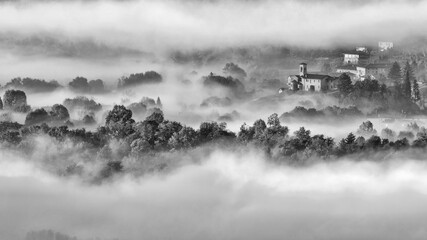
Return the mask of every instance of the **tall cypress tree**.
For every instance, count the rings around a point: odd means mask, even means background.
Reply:
[[[411,82],[416,79],[415,78],[413,70],[409,62],[407,61],[403,69],[403,77],[404,81],[408,76],[410,82]]]
[[[416,80],[414,80],[412,86],[412,100],[415,102],[419,102],[417,101],[421,100],[420,89],[419,91],[419,86]]]
[[[411,77],[410,68],[409,64],[407,64],[404,75],[404,80],[402,86],[402,94],[406,97],[404,98],[411,99],[411,95],[412,91],[411,86]]]
[[[399,62],[394,62],[388,74],[388,78],[393,80],[396,81],[400,81],[402,77],[401,72],[401,68],[399,64],[397,63]]]

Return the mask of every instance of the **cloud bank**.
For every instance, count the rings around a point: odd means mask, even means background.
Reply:
[[[154,1],[143,0],[139,1],[41,1],[35,2],[23,1],[2,3],[0,10],[0,33],[3,45],[12,45],[17,42],[22,44],[23,38],[47,36],[60,42],[69,41],[85,45],[106,46],[116,49],[126,48],[126,51],[158,52],[173,49],[184,49],[246,46],[263,44],[304,46],[309,47],[328,47],[338,44],[355,44],[372,43],[382,40],[399,41],[411,36],[426,36],[425,31],[421,31],[427,22],[427,16],[423,13],[427,6],[427,1],[277,1],[273,0],[263,1],[204,1],[166,0]],[[5,40],[12,38],[9,42]]]
[[[406,160],[383,163],[367,162],[338,162],[317,164],[307,168],[296,168],[267,164],[261,154],[255,152],[243,153],[216,151],[197,164],[186,165],[167,175],[153,175],[135,179],[124,177],[111,184],[89,186],[72,179],[59,179],[44,172],[27,161],[2,152],[0,164],[0,209],[2,213],[0,217],[0,231],[2,239],[22,239],[26,231],[42,229],[52,229],[83,238],[93,237],[130,239],[330,239],[425,239],[426,206],[427,166],[424,162]]]

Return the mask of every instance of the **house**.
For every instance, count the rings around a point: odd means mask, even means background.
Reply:
[[[386,78],[387,75],[391,66],[387,63],[371,63],[373,64],[369,64],[364,67],[366,72],[365,76],[367,76],[371,78],[376,79],[378,80],[382,78]]]
[[[353,82],[354,81],[359,80],[363,80],[368,77],[371,79],[377,79],[385,78],[387,75],[391,66],[387,63],[369,63],[371,64],[363,65],[345,65],[338,67],[337,66],[336,72],[339,73],[345,73],[349,75]]]
[[[367,52],[361,51],[351,51],[343,53],[344,57],[343,65],[353,65],[364,64],[368,62],[369,60],[369,55]]]
[[[335,78],[328,75],[318,74],[311,74],[307,72],[307,63],[301,63],[299,67],[299,75],[292,75],[288,77],[288,88],[294,91],[300,90],[305,91],[323,91],[332,90],[336,88],[336,84],[334,84]]]
[[[340,73],[341,74],[346,73],[351,79],[353,83],[359,80],[363,80],[363,78],[366,74],[365,72],[365,68],[360,66],[354,65],[344,65],[336,68],[336,73]]]
[[[336,68],[336,70],[337,73],[350,73],[356,75],[358,75],[357,66],[355,65],[343,65]]]
[[[368,53],[368,48],[366,47],[361,47],[363,46],[359,47],[356,47],[356,51],[359,52],[363,52]]]
[[[378,48],[380,52],[383,52],[388,50],[393,49],[393,42],[379,42],[378,44]]]

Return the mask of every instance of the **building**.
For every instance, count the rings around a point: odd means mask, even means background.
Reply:
[[[379,80],[383,78],[386,78],[387,75],[391,66],[387,63],[373,63],[365,66],[365,75],[366,77],[370,77],[371,79],[375,79]]]
[[[371,64],[363,65],[345,65],[338,67],[337,66],[336,72],[339,73],[345,73],[349,75],[353,82],[357,80],[364,80],[365,78],[376,79],[378,80],[386,77],[388,73],[391,66],[387,63],[369,63]]]
[[[368,53],[368,48],[366,47],[356,47],[356,51],[359,52],[363,52]]]
[[[354,65],[344,65],[336,68],[336,73],[343,74],[345,73],[346,74],[351,78],[352,82],[354,82],[358,80],[360,80],[360,76],[358,70],[358,66]]]
[[[339,73],[350,73],[356,75],[358,75],[357,66],[355,65],[342,65],[344,66],[340,66],[336,68],[336,72]]]
[[[393,42],[379,42],[378,45],[379,51],[382,52],[392,49],[393,49]]]
[[[323,91],[332,90],[336,88],[335,78],[328,75],[318,74],[311,74],[307,72],[307,63],[301,63],[299,67],[299,75],[292,75],[288,77],[288,88],[294,91],[300,90],[305,91],[313,91],[311,92],[318,91],[316,92]]]
[[[369,55],[367,52],[361,51],[349,51],[351,52],[347,52],[343,53],[344,57],[343,65],[350,65],[367,64],[369,61]]]

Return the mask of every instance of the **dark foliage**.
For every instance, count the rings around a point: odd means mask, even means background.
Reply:
[[[346,108],[342,108],[337,106],[330,106],[322,110],[317,110],[313,108],[306,108],[299,106],[293,109],[292,111],[284,113],[280,116],[280,119],[285,120],[290,120],[293,118],[300,120],[322,120],[326,118],[334,118],[332,119],[341,118],[355,118],[364,116],[362,112],[354,106]]]
[[[78,92],[88,92],[90,91],[90,87],[86,78],[82,77],[76,77],[68,84],[71,89]]]
[[[243,69],[238,65],[231,62],[229,63],[227,63],[223,69],[223,73],[227,76],[230,76],[237,79],[244,80],[247,76],[247,75],[244,69]]]
[[[54,80],[48,82],[44,80],[28,78],[14,78],[9,82],[5,84],[5,88],[10,88],[19,89],[32,92],[51,92],[62,86],[56,81]]]
[[[50,117],[48,113],[45,109],[41,108],[39,109],[34,110],[27,114],[25,121],[25,125],[29,125],[40,124],[45,122],[49,122],[50,118]]]
[[[76,77],[68,84],[70,88],[74,91],[82,93],[90,93],[88,92],[95,93],[100,93],[105,92],[105,89],[104,82],[100,79],[88,81],[89,80],[83,77]]]
[[[158,73],[154,71],[148,71],[144,73],[140,73],[132,74],[127,77],[123,76],[123,77],[119,79],[118,86],[119,88],[123,88],[135,86],[143,84],[161,83],[163,79],[162,80],[162,76]]]
[[[211,74],[205,77],[203,77],[203,83],[205,87],[223,87],[229,90],[234,94],[239,97],[243,96],[246,93],[244,85],[240,82],[240,80],[232,78],[233,77],[225,77],[217,75],[214,75],[212,72]]]
[[[7,90],[4,95],[3,100],[4,108],[10,110],[18,112],[28,112],[31,108],[27,104],[27,98],[25,92],[20,90]]]
[[[97,103],[92,99],[88,99],[87,97],[81,96],[79,96],[72,99],[67,98],[67,99],[64,100],[63,105],[68,109],[71,111],[75,110],[76,109],[83,109],[88,111],[92,111],[94,112],[98,111],[102,109],[102,105],[98,103]]]

